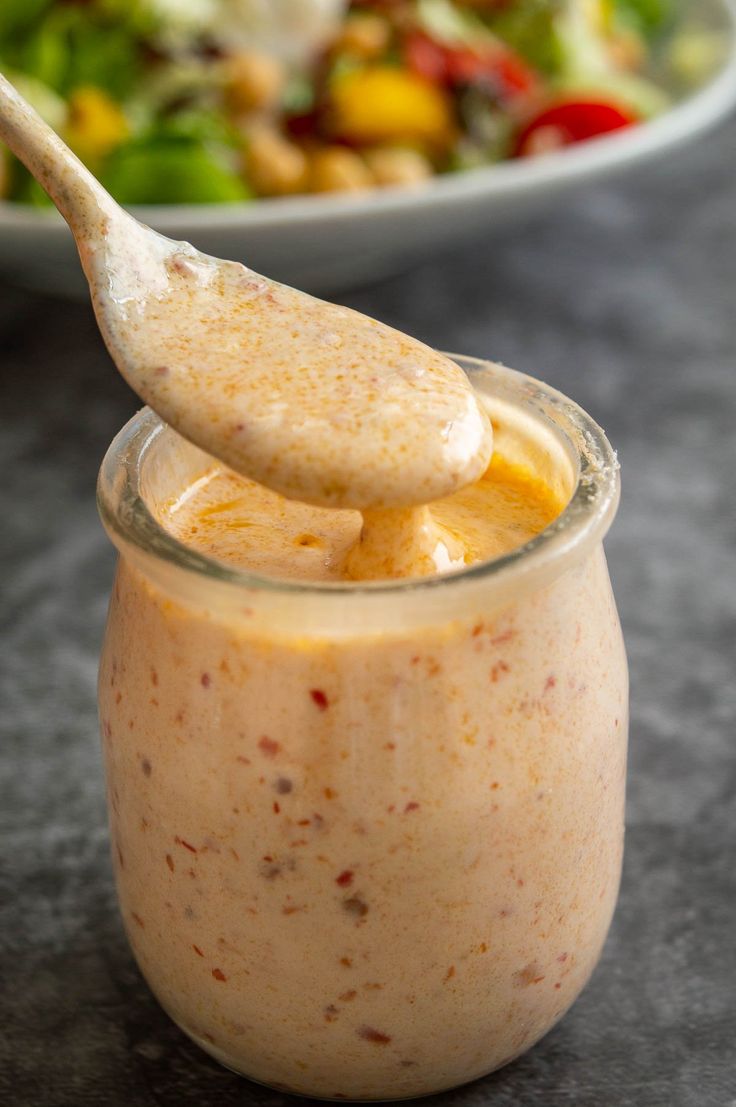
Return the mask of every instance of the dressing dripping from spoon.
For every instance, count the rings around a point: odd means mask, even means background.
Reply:
[[[74,234],[100,329],[113,361],[132,389],[181,435],[242,474],[289,498],[320,506],[371,509],[375,521],[381,511],[427,504],[481,477],[492,453],[492,428],[464,373],[455,363],[416,340],[353,310],[327,303],[255,273],[239,263],[217,259],[159,234],[127,214],[3,76],[0,75],[0,136],[50,196]],[[407,525],[406,512],[396,512],[404,542]],[[409,531],[423,532],[410,517]]]

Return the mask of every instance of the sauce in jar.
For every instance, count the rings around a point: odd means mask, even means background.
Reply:
[[[149,416],[138,417],[110,451],[100,482],[103,517],[122,554],[99,678],[116,874],[125,925],[141,969],[166,1010],[206,1051],[239,1072],[277,1088],[323,1098],[387,1099],[432,1093],[492,1071],[525,1050],[549,1029],[578,995],[598,960],[616,900],[622,854],[627,682],[622,641],[601,546],[619,491],[615,462],[602,433],[574,405],[512,371],[466,362],[477,391],[493,420],[496,454],[483,479],[433,506],[405,550],[373,543],[358,514],[293,504],[225,470]],[[147,505],[144,519],[125,510],[136,497]]]

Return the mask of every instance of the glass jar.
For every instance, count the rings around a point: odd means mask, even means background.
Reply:
[[[279,583],[226,566],[181,545],[157,523],[158,510],[206,471],[211,460],[144,409],[117,436],[102,465],[98,495],[103,521],[120,554],[100,670],[100,709],[106,761],[114,865],[123,920],[138,964],[163,1007],[188,1035],[229,1068],[278,1089],[323,1098],[392,1099],[436,1092],[483,1075],[517,1057],[552,1027],[581,991],[598,960],[615,905],[622,861],[628,672],[602,546],[619,498],[618,466],[604,434],[575,404],[533,379],[489,363],[457,357],[492,415],[498,452],[533,469],[568,505],[546,531],[510,554],[447,577],[366,585]]]

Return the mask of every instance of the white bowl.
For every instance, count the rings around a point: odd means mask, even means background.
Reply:
[[[230,205],[170,205],[133,208],[134,215],[172,238],[190,241],[204,252],[241,261],[258,271],[311,292],[334,293],[400,270],[436,248],[522,217],[529,211],[552,203],[565,188],[657,155],[697,135],[723,117],[736,102],[736,0],[684,0],[679,24],[697,19],[697,26],[717,34],[723,45],[722,58],[700,84],[660,116],[641,125],[534,159],[514,161],[437,178],[417,189],[383,189],[353,196],[321,195]],[[0,274],[16,284],[69,297],[87,295],[71,235],[58,214],[0,202]]]

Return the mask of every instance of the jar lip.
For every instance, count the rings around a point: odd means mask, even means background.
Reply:
[[[576,484],[564,509],[548,526],[529,541],[507,553],[451,573],[406,580],[351,582],[312,582],[274,579],[231,566],[194,550],[178,540],[151,513],[142,494],[142,478],[146,455],[160,434],[172,429],[149,408],[141,408],[115,436],[101,464],[97,487],[97,502],[102,521],[114,545],[134,548],[188,572],[250,592],[319,597],[326,602],[332,597],[372,596],[390,598],[460,588],[526,570],[541,569],[603,539],[615,514],[620,494],[619,461],[603,430],[582,408],[559,391],[523,373],[477,357],[447,354],[472,376],[481,373],[492,378],[504,395],[537,417],[560,437],[578,460]]]

